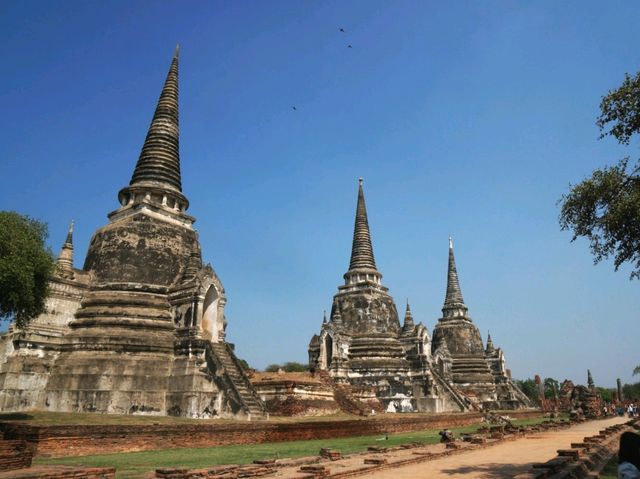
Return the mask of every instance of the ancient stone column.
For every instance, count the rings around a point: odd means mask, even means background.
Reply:
[[[619,378],[617,378],[617,389],[618,401],[620,401],[620,402],[624,400],[622,390],[622,386],[621,379]]]

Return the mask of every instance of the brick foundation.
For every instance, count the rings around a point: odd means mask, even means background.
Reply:
[[[21,440],[0,440],[0,471],[5,471],[29,467],[31,465],[34,452],[32,443]]]
[[[6,472],[0,472],[0,479],[115,479],[115,468],[89,468],[65,466],[36,466],[23,469]]]
[[[373,418],[326,421],[277,423],[269,421],[222,423],[193,423],[174,425],[89,425],[41,426],[7,422],[0,424],[0,429],[6,439],[27,441],[33,444],[38,456],[59,457],[151,450],[246,444],[373,435],[462,426],[480,422],[483,418],[481,413],[409,415],[387,415]],[[539,411],[509,412],[512,418],[523,419],[541,416]]]

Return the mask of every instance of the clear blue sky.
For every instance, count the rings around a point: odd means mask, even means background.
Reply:
[[[588,367],[599,385],[614,386],[616,376],[631,383],[631,371],[640,361],[640,282],[629,282],[629,268],[614,273],[611,261],[594,266],[586,242],[569,243],[570,233],[559,231],[557,199],[596,168],[640,151],[638,141],[625,150],[610,140],[599,141],[595,121],[601,96],[640,69],[640,2],[289,1],[4,2],[0,3],[0,48],[4,67],[0,80],[0,208],[18,211],[49,222],[51,249],[59,251],[70,219],[76,221],[76,266],[81,268],[91,235],[117,206],[117,191],[129,182],[176,43],[181,43],[181,148],[183,187],[196,217],[205,260],[212,263],[228,291],[228,338],[241,356],[257,367],[290,360],[306,362],[308,340],[318,329],[349,261],[358,176],[363,176],[376,261],[400,309],[409,297],[415,317],[432,331],[445,296],[448,235],[453,235],[463,295],[484,338],[489,329],[496,345],[503,347],[515,377],[550,376],[585,383]]]

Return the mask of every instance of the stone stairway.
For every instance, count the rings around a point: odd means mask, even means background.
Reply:
[[[430,371],[433,379],[441,390],[446,391],[450,396],[458,405],[461,409],[461,411],[468,411],[470,407],[464,399],[464,396],[451,385],[447,380],[443,378],[435,368],[431,366],[429,366]]]
[[[217,361],[224,369],[224,373],[235,390],[237,398],[252,419],[261,419],[266,417],[266,407],[248,378],[228,344],[223,342],[218,343],[209,343],[211,347],[211,353],[216,356]]]

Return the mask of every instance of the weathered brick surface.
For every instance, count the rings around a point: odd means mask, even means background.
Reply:
[[[115,468],[88,468],[65,466],[36,466],[23,469],[6,472],[0,472],[0,479],[115,479]]]
[[[8,439],[29,441],[35,445],[37,455],[54,457],[116,452],[245,444],[371,435],[448,427],[463,426],[481,421],[482,415],[478,413],[461,414],[407,415],[384,416],[373,419],[355,419],[351,420],[279,423],[265,421],[255,422],[215,423],[168,425],[82,425],[60,426],[36,426],[17,423],[0,423],[0,429]],[[522,418],[539,416],[539,411],[511,412],[512,417]]]
[[[5,471],[30,467],[31,465],[34,452],[32,444],[22,440],[0,440],[0,471]]]

